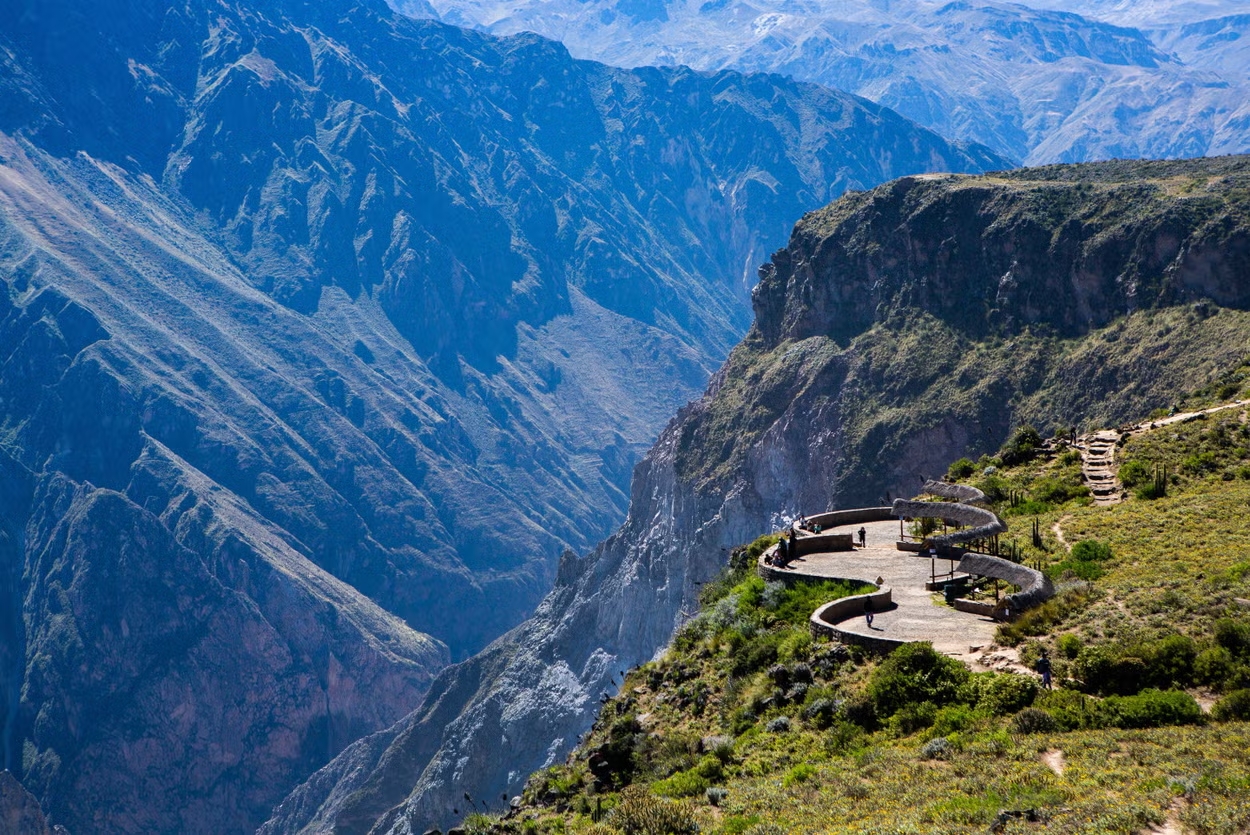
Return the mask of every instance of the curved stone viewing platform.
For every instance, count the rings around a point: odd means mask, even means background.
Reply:
[[[979,650],[992,644],[997,621],[984,615],[958,611],[942,604],[925,587],[931,576],[931,561],[897,549],[898,523],[888,508],[873,508],[877,518],[841,524],[827,532],[856,535],[861,525],[865,530],[867,547],[802,555],[783,567],[767,563],[775,549],[768,549],[758,562],[759,572],[765,579],[792,582],[842,579],[874,586],[874,624],[868,628],[864,614],[864,594],[842,599],[821,606],[811,617],[812,631],[851,644],[859,644],[879,653],[909,642],[929,641],[941,652],[974,663],[980,654]],[[809,517],[810,523],[822,517]]]

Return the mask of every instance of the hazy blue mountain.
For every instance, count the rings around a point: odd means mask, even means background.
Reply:
[[[1026,4],[976,1],[878,0],[874,2],[799,0],[654,0],[432,0],[443,20],[503,34],[529,30],[563,41],[573,53],[624,66],[683,64],[698,68],[779,72],[864,95],[948,136],[983,143],[1017,160],[1032,163],[1130,157],[1183,157],[1250,151],[1250,60],[1244,46],[1244,8],[1226,0],[1184,4],[1081,0],[1035,0]],[[395,0],[397,8],[420,17],[425,6]]]
[[[3,760],[58,822],[77,832],[236,832],[255,826],[288,790],[357,737],[387,726],[416,706],[437,671],[518,623],[550,587],[562,551],[588,549],[624,517],[632,465],[674,410],[695,395],[747,326],[754,270],[798,216],[842,192],[917,170],[979,170],[1002,162],[983,148],[961,148],[867,101],[780,77],[669,70],[624,71],[572,59],[563,47],[532,35],[501,39],[395,15],[382,2],[26,2],[0,5],[0,589],[0,720]]]

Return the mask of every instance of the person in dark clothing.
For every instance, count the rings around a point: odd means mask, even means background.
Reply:
[[[1051,689],[1051,677],[1052,671],[1050,659],[1044,649],[1036,664],[1035,669],[1041,675],[1043,688]]]
[[[874,616],[874,611],[873,602],[871,596],[866,595],[864,598],[864,612],[867,626],[871,629],[872,627]]]
[[[859,543],[861,547],[866,547],[866,529],[862,525],[858,532]]]
[[[792,528],[789,535],[789,543],[788,550],[789,558],[793,559],[797,558],[797,536],[794,530]]]

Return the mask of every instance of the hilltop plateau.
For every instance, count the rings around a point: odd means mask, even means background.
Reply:
[[[1250,355],[1250,313],[1244,276],[1250,271],[1250,159],[1237,157],[1179,162],[1057,166],[976,177],[911,177],[845,197],[799,221],[786,248],[773,255],[754,294],[755,322],[700,400],[681,410],[635,473],[629,518],[617,533],[584,558],[562,559],[555,588],[530,619],[472,659],[441,674],[424,706],[387,731],[351,747],[280,805],[264,832],[404,832],[456,820],[466,792],[478,799],[520,794],[528,773],[561,761],[595,720],[602,695],[617,693],[624,671],[653,659],[694,611],[702,587],[719,577],[733,548],[806,512],[884,503],[887,498],[911,494],[958,457],[993,453],[1026,421],[1044,431],[1127,422],[1224,378]]]

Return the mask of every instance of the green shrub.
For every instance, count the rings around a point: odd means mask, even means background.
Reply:
[[[956,703],[944,706],[936,711],[932,727],[932,736],[946,736],[969,728],[984,716],[970,705]]]
[[[964,699],[979,708],[995,715],[1010,715],[1032,704],[1037,694],[1038,689],[1036,680],[1031,676],[1008,673],[1003,674],[990,672],[972,675],[964,688],[962,695]]]
[[[1196,645],[1192,639],[1184,635],[1171,635],[1140,646],[1139,654],[1146,663],[1148,670],[1148,682],[1156,686],[1163,687],[1174,685],[1184,686],[1194,682],[1194,665],[1197,654]]]
[[[1068,633],[1058,637],[1056,644],[1058,652],[1066,658],[1073,659],[1077,657],[1083,647],[1080,638],[1073,634]]]
[[[1145,485],[1153,480],[1153,475],[1149,466],[1141,460],[1133,459],[1125,462],[1119,467],[1118,478],[1125,487],[1135,488]]]
[[[948,477],[953,480],[958,480],[965,479],[972,475],[976,470],[976,464],[967,457],[963,457],[950,464],[948,471]]]
[[[1217,644],[1227,649],[1233,656],[1241,658],[1250,657],[1250,623],[1241,622],[1230,618],[1222,618],[1216,621],[1214,632]]]
[[[652,784],[652,791],[659,796],[678,798],[694,796],[704,794],[711,784],[709,779],[698,773],[696,769],[692,769],[685,771],[680,771],[665,779],[657,781]]]
[[[1079,654],[1073,664],[1073,673],[1087,692],[1102,694],[1131,694],[1144,687],[1145,663],[1139,658],[1126,658],[1119,655],[1112,646],[1087,646]]]
[[[1039,711],[1049,714],[1057,729],[1067,731],[1101,727],[1097,700],[1071,690],[1061,688],[1041,692],[1033,707]]]
[[[627,835],[695,835],[699,828],[690,809],[681,804],[663,800],[651,794],[644,786],[631,786],[622,790],[618,804],[609,814],[606,822],[622,831]]]
[[[1183,691],[1148,689],[1132,695],[1110,696],[1101,700],[1088,697],[1073,691],[1059,689],[1040,694],[1036,707],[1049,713],[1053,718],[1058,729],[1066,731],[1096,729],[1112,727],[1130,729],[1201,723],[1203,719],[1202,711],[1193,697]]]
[[[1228,694],[1221,699],[1213,706],[1211,714],[1216,721],[1250,720],[1250,689],[1239,689]]]
[[[1013,717],[1011,723],[1012,732],[1020,734],[1047,733],[1055,730],[1057,726],[1055,718],[1048,712],[1038,708],[1029,707],[1022,710]]]
[[[1051,477],[1038,480],[1030,487],[1030,492],[1035,499],[1043,503],[1058,505],[1077,498],[1090,496],[1090,489],[1078,480]]]
[[[1017,428],[1009,439],[1000,450],[998,456],[1006,466],[1013,466],[1033,458],[1042,447],[1043,441],[1037,430],[1027,424]]]
[[[889,731],[896,736],[906,736],[933,725],[937,715],[937,707],[931,702],[926,701],[918,703],[906,704],[900,707],[889,719],[886,724]]]
[[[1058,580],[1069,574],[1084,581],[1091,582],[1102,577],[1104,572],[1100,565],[1094,562],[1081,561],[1069,559],[1047,567],[1045,573],[1053,579]]]
[[[828,753],[835,756],[853,752],[861,747],[865,738],[864,730],[860,726],[848,721],[837,721],[829,729],[825,739],[825,748]]]
[[[890,717],[905,706],[929,702],[938,705],[946,704],[957,700],[960,688],[971,674],[963,664],[939,653],[928,643],[909,643],[892,652],[872,673],[866,693],[878,717]]]
[[[800,763],[789,770],[783,779],[783,787],[789,787],[796,784],[806,782],[817,774],[817,769],[809,763]]]
[[[1181,464],[1181,469],[1191,475],[1200,476],[1216,470],[1219,465],[1215,451],[1208,450],[1186,457]]]
[[[1008,516],[1033,516],[1048,513],[1054,509],[1052,505],[1046,502],[1031,498],[1009,507],[1003,509],[1003,515]]]
[[[1209,648],[1199,653],[1194,662],[1194,679],[1199,683],[1204,684],[1220,690],[1226,681],[1232,676],[1235,669],[1235,665],[1232,655],[1226,647],[1219,646]]]
[[[1154,481],[1138,488],[1134,492],[1135,497],[1142,500],[1155,500],[1166,496],[1166,485],[1158,481]]]
[[[990,473],[975,484],[986,496],[988,501],[992,503],[1000,503],[1008,497],[1011,489],[1010,484],[1000,476]]]
[[[1171,635],[1154,641],[1145,641],[1127,645],[1107,645],[1084,648],[1075,660],[1074,673],[1083,683],[1083,689],[1093,693],[1128,695],[1147,687],[1164,688],[1191,684],[1195,679],[1196,645],[1188,636]]]
[[[467,815],[462,822],[461,827],[465,835],[489,835],[497,830],[501,819],[497,816],[479,812],[475,812]]]
[[[1197,724],[1203,720],[1201,708],[1192,696],[1182,691],[1174,690],[1164,691],[1149,689],[1130,696],[1111,696],[1104,700],[1100,707],[1107,717],[1107,725],[1128,729],[1157,727],[1171,725]]]

